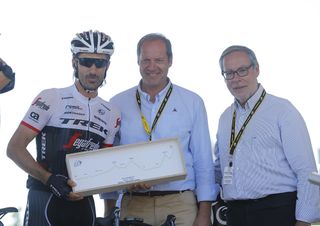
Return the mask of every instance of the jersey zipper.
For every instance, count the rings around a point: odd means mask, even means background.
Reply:
[[[90,103],[91,99],[89,96],[88,101],[88,119],[87,132],[86,139],[89,140],[90,138],[90,128],[91,118],[91,114]]]

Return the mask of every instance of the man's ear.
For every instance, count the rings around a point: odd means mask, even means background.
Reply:
[[[259,65],[258,63],[253,69],[255,70],[256,77],[258,77],[260,72]]]
[[[171,57],[169,60],[169,67],[173,66],[172,65],[173,58]]]

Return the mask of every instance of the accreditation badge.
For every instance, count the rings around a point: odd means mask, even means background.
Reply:
[[[223,184],[225,185],[234,183],[233,182],[233,167],[231,166],[227,166],[224,168],[223,179]]]

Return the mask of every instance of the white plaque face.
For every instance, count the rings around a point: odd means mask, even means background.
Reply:
[[[173,138],[155,141],[133,144],[101,149],[92,151],[70,154],[66,155],[66,163],[69,177],[78,184],[73,189],[74,192],[80,193],[85,196],[106,192],[114,191],[122,189],[136,183],[147,183],[151,185],[176,180],[185,179],[186,175],[185,163],[182,151],[178,139]]]

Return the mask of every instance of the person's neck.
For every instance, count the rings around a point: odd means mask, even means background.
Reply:
[[[167,80],[166,83],[159,86],[148,86],[143,83],[143,81],[141,82],[141,86],[140,86],[142,91],[146,92],[150,97],[150,101],[153,103],[154,103],[156,99],[156,95],[160,93],[167,85],[169,82],[169,80]]]
[[[258,90],[260,86],[260,84],[257,84],[257,86],[254,92],[252,92],[252,94],[246,99],[242,101],[237,99],[238,102],[242,108],[245,108],[245,106],[248,101]]]
[[[79,93],[86,97],[92,99],[90,98],[94,98],[98,95],[98,91],[97,90],[93,91],[86,91],[81,85],[79,81],[77,81],[76,80],[75,85]]]

